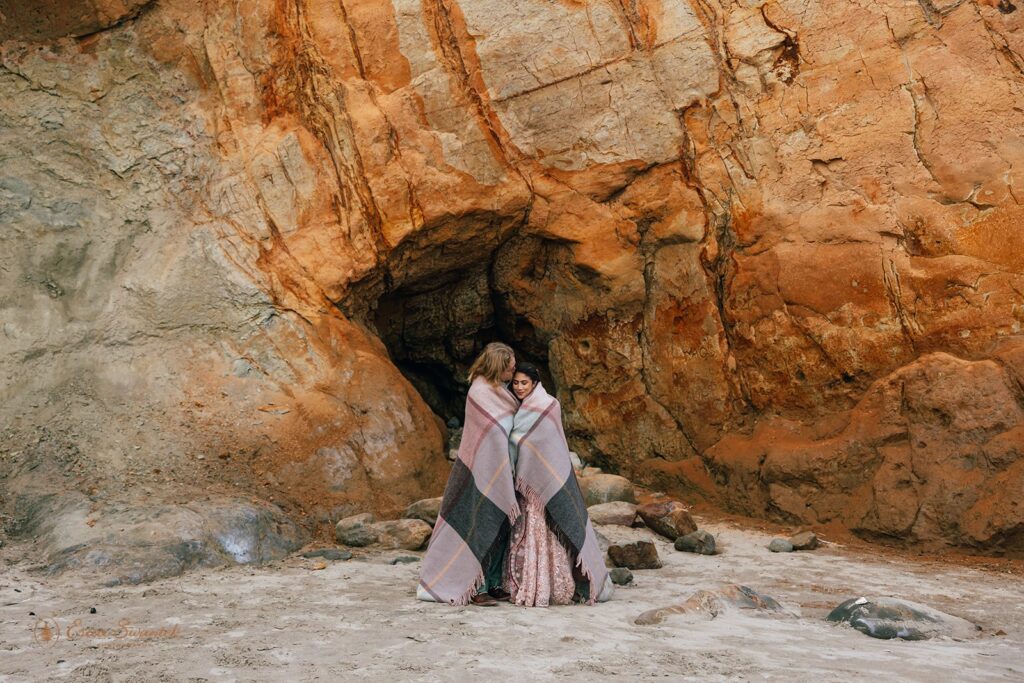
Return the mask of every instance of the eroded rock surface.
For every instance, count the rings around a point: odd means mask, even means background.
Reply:
[[[460,409],[466,367],[483,343],[500,336],[545,365],[562,404],[567,434],[582,459],[661,490],[701,494],[747,511],[814,523],[837,520],[866,535],[1021,549],[1022,344],[1024,250],[1021,239],[1023,14],[992,2],[613,2],[563,3],[477,0],[93,1],[81,3],[0,3],[0,175],[1,399],[4,489],[27,477],[54,491],[73,488],[105,501],[122,488],[172,491],[182,501],[211,486],[259,495],[310,527],[365,510],[396,516],[412,501],[441,493],[446,471],[442,422]]]

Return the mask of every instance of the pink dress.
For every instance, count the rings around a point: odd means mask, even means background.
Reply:
[[[575,591],[575,583],[572,570],[573,565],[569,552],[547,524],[544,507],[519,495],[518,497],[522,512],[512,529],[505,575],[507,590],[511,595],[510,602],[517,605],[532,606],[566,605],[572,602]]]

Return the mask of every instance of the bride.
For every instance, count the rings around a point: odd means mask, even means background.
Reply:
[[[528,606],[565,605],[577,600],[589,604],[611,598],[612,585],[573,470],[562,425],[560,405],[542,386],[537,368],[529,363],[518,363],[512,381],[512,391],[521,402],[515,416],[509,442],[517,500],[522,512],[513,525],[505,570],[506,588],[513,604]]]

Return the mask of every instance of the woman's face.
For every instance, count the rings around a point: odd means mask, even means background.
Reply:
[[[509,363],[503,372],[501,376],[501,382],[507,382],[513,379],[513,377],[516,365],[514,356],[510,359]]]
[[[521,400],[525,398],[533,390],[535,383],[532,379],[523,373],[515,373],[512,379],[512,389],[515,395]]]

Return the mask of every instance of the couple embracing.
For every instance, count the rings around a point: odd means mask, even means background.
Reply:
[[[504,599],[525,607],[603,601],[611,597],[612,585],[573,470],[562,425],[560,405],[542,386],[536,367],[522,362],[517,366],[513,350],[503,343],[490,343],[471,367],[462,442],[445,490],[440,511],[422,567],[417,595],[420,600],[491,606]]]

